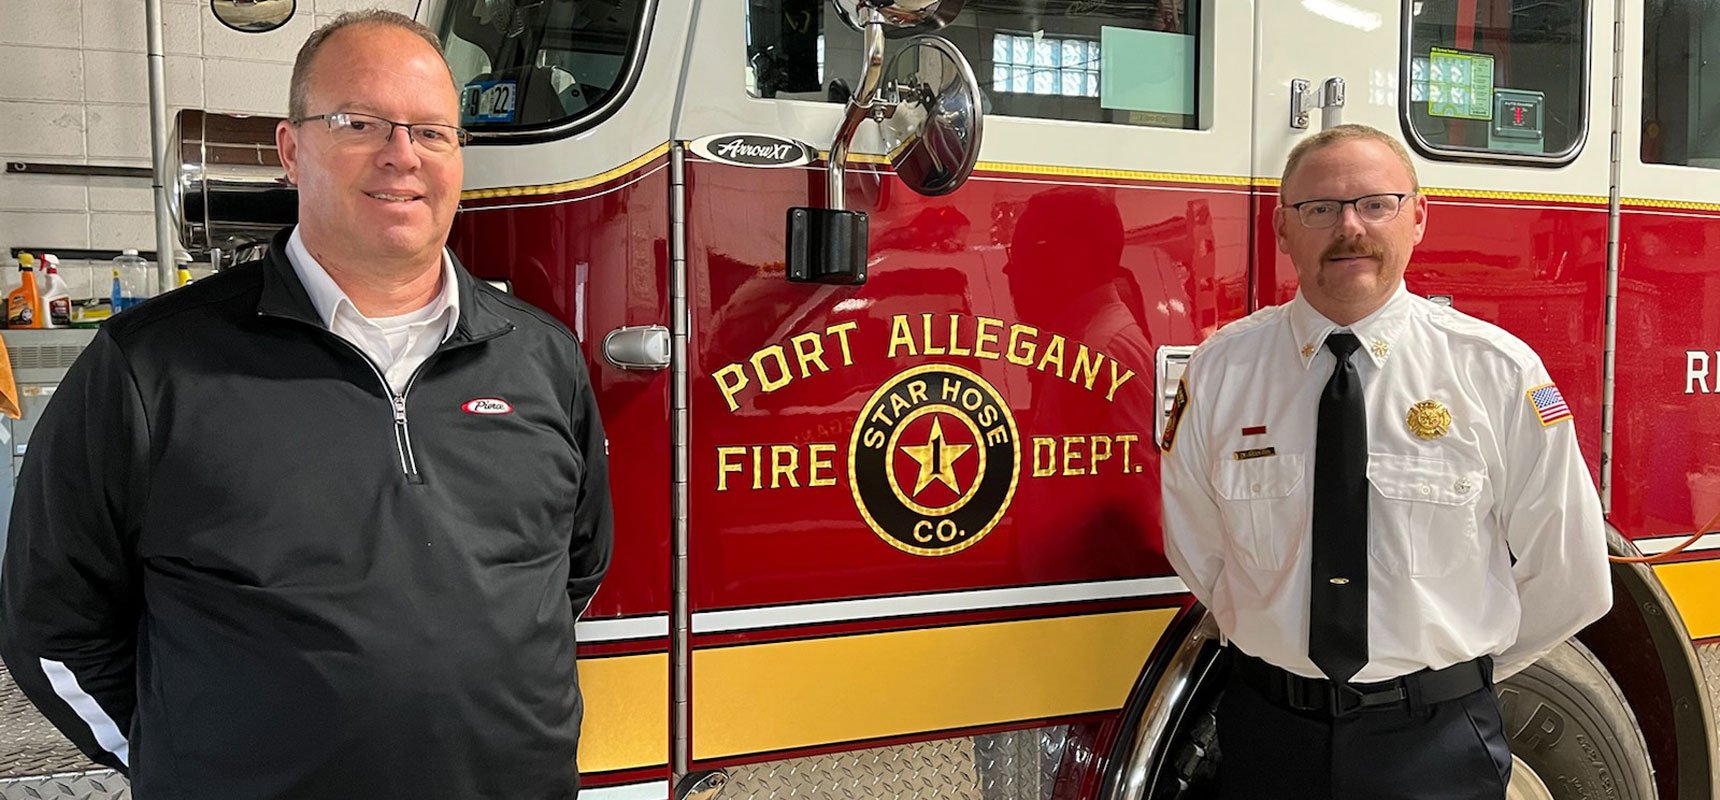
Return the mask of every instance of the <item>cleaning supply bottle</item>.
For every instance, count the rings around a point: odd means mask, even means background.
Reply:
[[[11,291],[7,299],[7,319],[9,328],[43,328],[41,296],[34,275],[34,257],[27,253],[23,253],[18,256],[21,285]]]
[[[45,268],[42,290],[42,306],[45,311],[44,327],[57,328],[66,328],[71,326],[71,303],[69,287],[63,277],[59,275],[57,255],[44,253],[41,258]]]
[[[138,304],[147,294],[147,284],[142,282],[147,280],[147,261],[142,258],[135,249],[125,249],[121,255],[113,259],[112,313],[117,314]]]
[[[191,259],[188,254],[181,252],[176,255],[176,287],[181,287],[190,283],[192,279],[190,269],[190,263]]]

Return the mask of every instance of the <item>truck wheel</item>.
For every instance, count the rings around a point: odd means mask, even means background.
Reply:
[[[1601,797],[1623,800],[1652,800],[1657,796],[1646,745],[1622,692],[1595,656],[1574,639],[1561,645],[1534,664],[1497,687],[1514,764],[1507,800],[1574,800]]]

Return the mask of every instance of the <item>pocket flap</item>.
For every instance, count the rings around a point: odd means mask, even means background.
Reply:
[[[1458,506],[1473,504],[1483,492],[1487,475],[1484,469],[1458,461],[1410,456],[1369,453],[1368,480],[1383,497],[1396,500]]]
[[[1216,464],[1213,471],[1214,488],[1222,498],[1236,501],[1281,498],[1289,496],[1305,478],[1305,460],[1303,454],[1278,454],[1268,457],[1223,461]]]

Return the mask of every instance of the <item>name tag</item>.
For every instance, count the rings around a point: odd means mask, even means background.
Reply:
[[[1267,447],[1252,449],[1235,451],[1233,454],[1234,459],[1238,461],[1274,456],[1275,452],[1275,447]]]

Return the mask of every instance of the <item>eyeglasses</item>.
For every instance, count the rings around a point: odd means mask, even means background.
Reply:
[[[1379,224],[1392,220],[1400,213],[1404,200],[1415,195],[1415,192],[1403,193],[1387,193],[1367,195],[1348,200],[1326,199],[1310,200],[1284,206],[1295,210],[1302,225],[1313,230],[1333,227],[1342,218],[1344,206],[1354,206],[1358,216],[1364,223]]]
[[[358,147],[380,148],[391,141],[394,131],[399,128],[406,129],[410,141],[425,152],[435,154],[449,154],[470,141],[470,132],[456,126],[436,123],[406,123],[393,121],[367,114],[347,112],[338,112],[302,117],[291,121],[296,125],[315,120],[323,120],[337,143]]]

